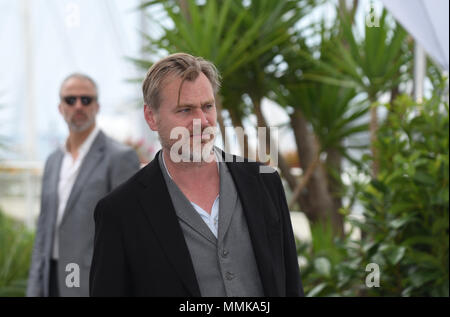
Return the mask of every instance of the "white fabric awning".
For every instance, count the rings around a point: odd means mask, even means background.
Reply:
[[[381,0],[385,6],[395,18],[415,39],[425,50],[429,55],[436,62],[445,70],[449,71],[449,0]]]

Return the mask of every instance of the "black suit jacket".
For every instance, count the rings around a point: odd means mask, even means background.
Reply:
[[[90,274],[90,296],[201,296],[190,255],[167,188],[156,155],[155,159],[131,178],[99,202],[95,210],[95,239],[94,252]],[[289,213],[281,180],[277,173],[259,174],[260,163],[250,162],[233,162],[227,164],[239,194],[248,226],[250,236],[263,286],[265,296],[302,296],[303,292],[298,265],[295,243]]]

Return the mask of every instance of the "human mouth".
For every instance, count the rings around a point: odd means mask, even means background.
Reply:
[[[86,115],[81,113],[78,113],[74,115],[74,119],[82,119],[86,118]]]

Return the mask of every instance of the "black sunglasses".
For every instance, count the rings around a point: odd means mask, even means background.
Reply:
[[[71,106],[75,105],[77,99],[80,98],[81,102],[83,106],[89,106],[92,102],[92,101],[97,98],[90,96],[67,96],[62,98],[67,105]]]

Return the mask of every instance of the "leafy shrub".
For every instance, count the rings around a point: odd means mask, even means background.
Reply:
[[[373,179],[363,194],[362,200],[364,204],[366,220],[360,227],[366,232],[371,246],[367,251],[366,257],[380,265],[381,271],[381,287],[373,292],[379,295],[426,296],[449,296],[449,139],[449,111],[448,104],[442,104],[438,98],[434,98],[422,104],[416,104],[409,97],[401,96],[388,108],[389,114],[386,121],[379,131],[378,146],[380,153],[380,173],[377,179]]]
[[[380,171],[378,176],[367,184],[358,197],[364,208],[364,221],[347,219],[364,234],[360,241],[352,241],[349,235],[341,239],[332,237],[330,229],[325,225],[312,229],[312,245],[299,244],[299,254],[306,257],[307,263],[302,272],[306,295],[312,296],[449,296],[449,111],[448,104],[442,104],[438,98],[431,99],[422,104],[417,104],[406,96],[400,96],[393,104],[387,106],[388,114],[386,121],[380,126],[377,146],[380,159]],[[365,270],[368,263],[376,263],[380,269],[380,287],[367,287],[365,281],[368,274]],[[322,242],[314,244],[314,240]]]
[[[7,216],[0,210],[0,297],[11,296],[25,296],[29,268],[30,264],[34,238],[32,233],[28,231],[23,224]]]
[[[310,243],[303,243],[298,240],[298,254],[305,258],[306,262],[305,266],[301,268],[301,272],[305,295],[309,297],[318,296],[357,296],[359,291],[362,287],[364,282],[363,271],[359,270],[362,264],[363,257],[353,254],[360,249],[357,242],[351,242],[349,235],[344,238],[335,237],[331,223],[317,223],[312,225],[311,230],[312,239]]]

